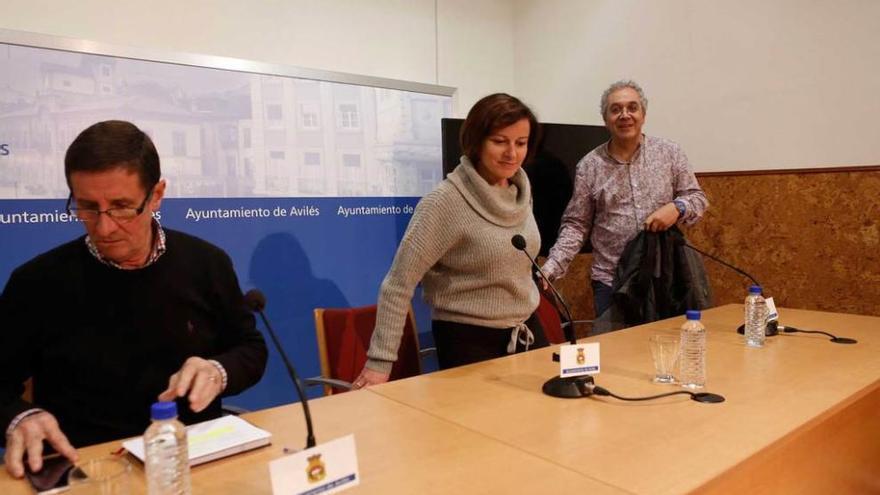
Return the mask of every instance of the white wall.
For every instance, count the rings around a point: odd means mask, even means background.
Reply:
[[[880,2],[873,0],[642,0],[519,0],[515,25],[517,43],[515,64],[517,93],[532,104],[543,121],[602,124],[597,105],[602,91],[614,80],[631,77],[641,83],[650,99],[645,132],[668,137],[682,143],[697,171],[734,170],[880,164],[880,93]]]
[[[514,24],[515,4],[509,0],[438,0],[439,40],[439,84],[457,87],[456,102],[456,114],[463,118],[474,102],[486,95],[497,92],[515,93],[514,78]]]
[[[249,60],[457,87],[454,105],[457,115],[465,114],[475,100],[489,92],[513,89],[513,14],[509,1],[422,0],[128,0],[5,0],[0,26],[4,28],[134,47],[240,58]]]

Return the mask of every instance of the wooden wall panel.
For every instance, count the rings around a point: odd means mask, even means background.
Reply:
[[[704,176],[699,179],[712,204],[704,220],[688,233],[691,241],[751,273],[780,306],[880,316],[880,170],[869,169],[864,171],[778,173],[774,174]],[[745,296],[748,284],[741,276],[711,261],[707,262],[717,304],[740,302]]]
[[[765,288],[779,306],[880,316],[880,167],[763,172],[758,174],[744,173],[698,174],[698,178],[712,204],[701,222],[686,233],[693,244],[751,273]],[[591,290],[588,283],[590,255],[579,255],[560,286],[577,319],[593,317]],[[707,258],[706,263],[717,305],[743,301],[750,281]]]

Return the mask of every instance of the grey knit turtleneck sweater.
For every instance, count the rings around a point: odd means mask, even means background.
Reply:
[[[526,239],[529,253],[534,257],[540,249],[540,238],[532,212],[530,183],[521,169],[510,179],[507,188],[492,186],[485,181],[466,157],[462,157],[459,165],[438,187],[419,202],[380,290],[376,326],[367,355],[367,368],[387,373],[396,359],[405,320],[414,289],[421,279],[425,300],[431,305],[435,319],[502,329],[513,327],[525,321],[539,305],[539,294],[531,276],[531,266],[527,257],[512,246],[511,237],[519,233]]]

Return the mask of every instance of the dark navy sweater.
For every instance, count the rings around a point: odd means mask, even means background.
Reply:
[[[218,360],[229,374],[224,396],[237,394],[260,380],[266,364],[267,349],[252,314],[247,310],[230,259],[222,250],[198,238],[166,229],[166,251],[154,264],[137,270],[122,270],[102,264],[90,254],[82,237],[47,252],[14,270],[0,298],[0,429],[4,430],[17,414],[36,406],[53,413],[71,442],[76,447],[142,434],[149,423],[149,407],[189,356]],[[220,416],[219,398],[198,415],[191,412],[185,397],[177,404],[181,420],[188,424]],[[21,400],[24,380],[33,377],[34,404]]]

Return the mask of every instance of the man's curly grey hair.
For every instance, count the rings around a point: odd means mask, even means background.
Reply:
[[[610,85],[603,93],[601,97],[600,106],[601,115],[604,121],[607,112],[609,96],[616,91],[627,88],[633,89],[639,96],[642,108],[645,113],[647,112],[648,101],[641,86],[633,80],[620,80]]]

